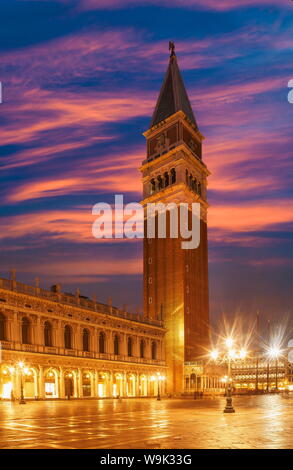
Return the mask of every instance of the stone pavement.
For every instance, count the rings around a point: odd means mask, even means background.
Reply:
[[[271,395],[271,396],[234,397],[235,414],[226,414],[222,412],[225,400],[221,398],[198,400],[163,399],[159,401],[152,399],[124,399],[121,403],[113,399],[95,400],[29,402],[25,405],[0,401],[0,447],[8,449],[57,449],[93,449],[97,448],[114,449],[131,449],[140,448],[144,449],[233,448],[250,448],[273,449],[293,447],[293,398]]]

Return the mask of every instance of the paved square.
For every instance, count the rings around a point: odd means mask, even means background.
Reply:
[[[154,399],[125,399],[121,403],[116,400],[93,400],[30,402],[23,406],[16,403],[0,402],[0,447],[11,449],[19,448],[24,449],[50,448],[73,449],[85,448],[90,449],[100,448],[111,449],[128,448],[157,449],[172,448],[176,449],[201,448],[293,448],[293,398],[272,395],[268,396],[234,398],[236,413],[229,415],[223,413],[224,398],[197,400],[186,400],[164,399],[158,402]]]

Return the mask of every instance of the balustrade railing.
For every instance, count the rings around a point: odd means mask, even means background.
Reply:
[[[0,346],[2,350],[11,350],[27,352],[32,352],[56,355],[63,355],[77,357],[84,357],[88,358],[112,361],[137,363],[153,365],[165,365],[164,361],[158,359],[142,358],[135,356],[119,355],[115,355],[111,353],[100,353],[93,351],[85,351],[74,349],[67,349],[55,346],[47,346],[32,344],[25,344],[15,341],[1,341]]]

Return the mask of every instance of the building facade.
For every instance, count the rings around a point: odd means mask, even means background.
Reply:
[[[277,360],[269,360],[266,355],[258,355],[260,356],[255,355],[244,360],[232,363],[232,373],[233,383],[236,390],[251,391],[267,391],[284,390],[291,382],[290,372],[291,368],[286,358],[282,357]]]
[[[157,394],[159,386],[163,394],[166,374],[163,343],[165,331],[161,321],[144,318],[118,309],[80,296],[79,292],[74,295],[62,293],[59,286],[55,286],[50,290],[40,289],[38,279],[34,287],[17,282],[13,273],[10,280],[0,278],[0,330],[1,352],[0,377],[0,395],[3,399],[20,398],[22,381],[24,398],[51,398],[116,397],[153,396]]]

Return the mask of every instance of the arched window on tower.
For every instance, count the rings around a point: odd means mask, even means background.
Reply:
[[[196,192],[197,192],[197,178],[195,177],[193,181],[193,185],[192,189]]]
[[[186,183],[188,186],[189,182],[189,175],[188,170],[187,168],[185,173],[186,177]]]
[[[72,349],[72,328],[68,325],[66,325],[64,329],[64,345],[66,349]]]
[[[152,179],[150,182],[150,189],[152,195],[156,190],[156,184],[155,179]]]
[[[153,341],[151,347],[151,358],[154,360],[158,359],[157,358],[157,345],[156,341]]]
[[[88,352],[90,347],[90,334],[88,329],[86,328],[84,329],[83,330],[82,338],[83,346],[83,351]]]
[[[165,172],[164,175],[164,185],[165,187],[169,186],[169,176],[168,172]]]
[[[158,188],[159,190],[163,188],[163,181],[161,176],[159,175],[157,178],[158,184]]]
[[[44,326],[44,342],[45,346],[50,347],[52,346],[52,326],[50,322],[49,321],[45,321]]]
[[[173,167],[171,170],[171,184],[177,183],[176,182],[176,171]]]
[[[118,335],[115,335],[114,338],[114,353],[115,355],[119,355],[119,339]]]
[[[131,337],[128,337],[127,347],[128,351],[128,355],[130,358],[133,354],[133,342]]]
[[[193,175],[191,173],[189,176],[189,187],[192,188]]]
[[[27,317],[23,317],[22,320],[22,326],[21,324],[22,330],[22,343],[25,344],[30,344],[31,334],[31,325],[30,321]]]
[[[0,315],[0,340],[3,340],[3,342],[6,338],[6,318],[1,312]]]
[[[100,331],[99,338],[99,352],[103,354],[106,352],[106,340],[105,333],[101,332]]]
[[[141,340],[140,343],[140,358],[144,358],[145,352],[145,345],[144,340]]]

